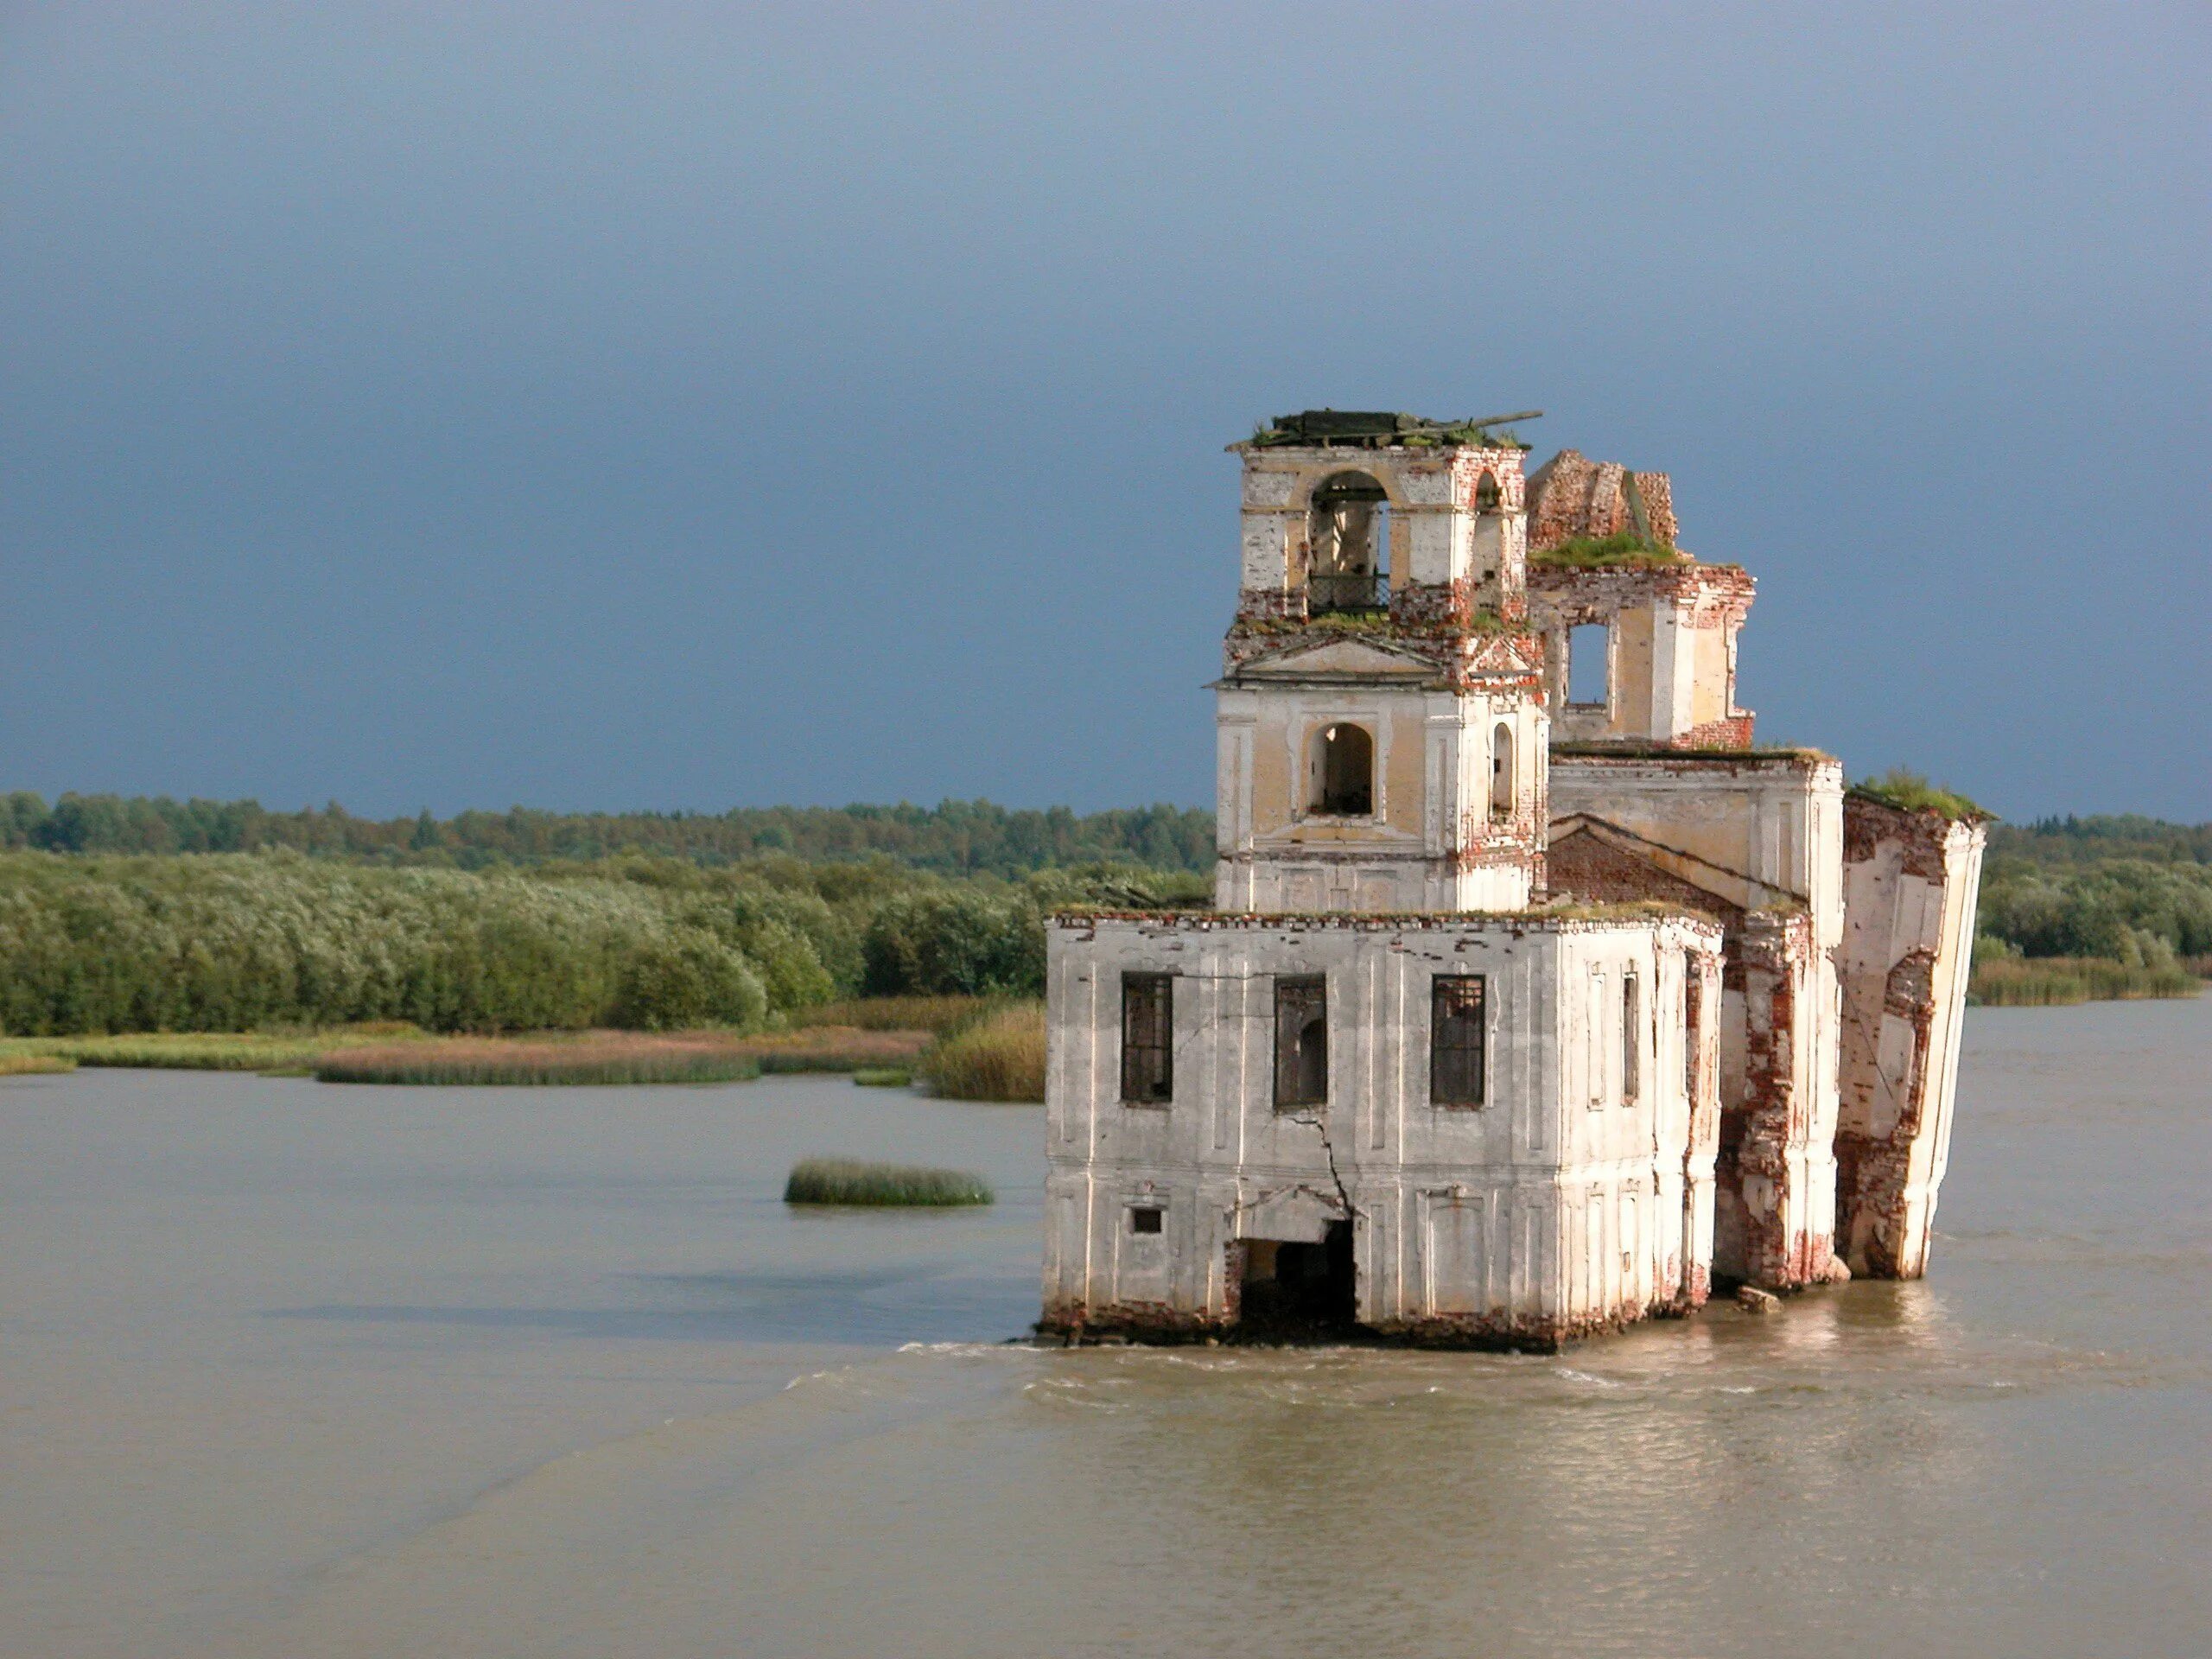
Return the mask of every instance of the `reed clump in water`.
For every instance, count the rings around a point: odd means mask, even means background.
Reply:
[[[860,1028],[849,1025],[810,1024],[799,1029],[747,1038],[745,1046],[758,1058],[762,1070],[769,1073],[853,1072],[871,1069],[910,1067],[930,1040],[926,1031],[914,1028]]]
[[[978,1101],[1034,1103],[1045,1098],[1046,1031],[1044,1003],[1033,1000],[1003,1004],[982,1019],[937,1040],[921,1057],[920,1071],[941,1096]]]
[[[981,1176],[959,1171],[826,1158],[804,1159],[790,1172],[784,1197],[789,1205],[906,1206],[928,1207],[989,1205],[995,1201],[994,1191]]]
[[[67,1072],[74,1070],[74,1062],[64,1057],[44,1053],[20,1052],[0,1052],[0,1077],[50,1074]]]
[[[416,1027],[404,1022],[376,1022],[336,1028],[232,1033],[145,1033],[81,1037],[29,1039],[10,1046],[15,1052],[38,1054],[79,1066],[308,1074],[326,1053],[357,1046],[392,1046],[424,1038]]]
[[[842,1027],[873,1031],[921,1032],[941,1037],[987,1016],[998,1003],[980,995],[888,995],[849,999],[795,1011],[791,1019],[796,1027]]]
[[[2202,981],[2182,965],[2133,965],[2113,960],[2091,957],[1986,957],[1975,963],[1968,994],[1978,1005],[1998,1007],[2047,1007],[2078,1004],[2090,1001],[2189,998],[2197,995]]]
[[[313,1074],[322,1082],[416,1085],[622,1085],[716,1083],[753,1079],[760,1075],[761,1061],[750,1049],[728,1039],[661,1039],[620,1037],[602,1039],[535,1041],[454,1039],[352,1050],[322,1055]]]
[[[910,1087],[912,1081],[912,1072],[905,1067],[859,1068],[851,1074],[854,1083],[858,1086],[903,1089]]]

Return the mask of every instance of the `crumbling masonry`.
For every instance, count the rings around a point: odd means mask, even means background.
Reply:
[[[1920,1274],[1945,1160],[1982,830],[1851,795],[1828,755],[1752,747],[1752,714],[1736,704],[1736,643],[1755,591],[1745,572],[1681,552],[1669,478],[1564,453],[1526,475],[1519,442],[1484,424],[1312,410],[1281,419],[1244,444],[1241,591],[1217,692],[1219,859],[1213,911],[1062,914],[1050,929],[1047,1220],[1042,1328],[1078,1338],[1363,1333],[1409,1343],[1541,1346],[1700,1305],[1717,1282],[1785,1291],[1850,1277]]]

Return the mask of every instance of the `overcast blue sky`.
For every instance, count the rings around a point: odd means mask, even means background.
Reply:
[[[1764,737],[1829,747],[1857,774],[1909,763],[2014,816],[2113,809],[2209,818],[2211,12],[2201,5],[857,8],[547,4],[94,3],[0,9],[0,788],[195,794],[356,809],[695,807],[984,796],[1018,804],[1211,803],[1211,678],[1235,587],[1235,440],[1263,415],[1322,404],[1462,415],[1541,406],[1531,440],[1672,473],[1686,546],[1758,575],[1740,682]]]

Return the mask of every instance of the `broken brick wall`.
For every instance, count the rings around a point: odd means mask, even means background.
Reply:
[[[1547,550],[1571,539],[1631,533],[1644,540],[1672,546],[1678,534],[1669,474],[1656,472],[1631,472],[1618,463],[1594,461],[1573,449],[1563,450],[1528,478],[1529,545],[1532,551]]]
[[[1840,957],[1842,988],[1836,1201],[1839,1243],[1855,1275],[1912,1279],[1924,1273],[1939,1189],[1945,1171],[1985,831],[1978,823],[1948,820],[1931,811],[1909,812],[1853,795],[1846,798],[1844,823],[1845,931]]]
[[[1821,1087],[1818,1000],[1828,976],[1819,973],[1811,918],[1803,911],[1752,911],[1732,938],[1727,988],[1740,998],[1741,1022],[1738,1093],[1723,1105],[1716,1173],[1716,1272],[1771,1289],[1796,1288],[1832,1278],[1834,1184],[1833,1091]]]

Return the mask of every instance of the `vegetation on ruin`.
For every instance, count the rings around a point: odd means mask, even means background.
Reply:
[[[1020,1103],[1041,1102],[1044,1097],[1046,1037],[1044,1004],[1032,1000],[1007,1004],[937,1040],[920,1056],[918,1072],[939,1095],[965,1100]]]
[[[1666,568],[1693,563],[1689,556],[1675,547],[1643,537],[1630,531],[1599,537],[1572,537],[1554,546],[1528,553],[1529,563],[1533,566],[1574,569],[1639,569]]]
[[[784,1196],[785,1204],[804,1205],[861,1205],[935,1207],[992,1205],[995,1192],[982,1176],[959,1171],[829,1158],[814,1158],[803,1160],[790,1172]]]
[[[1932,785],[1923,775],[1899,767],[1878,777],[1863,779],[1851,786],[1851,793],[1900,810],[1933,812],[1950,821],[1987,819],[1993,816],[1963,794]]]

